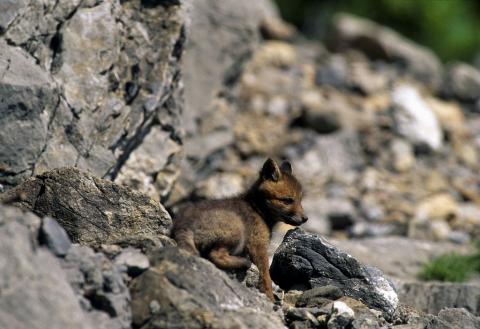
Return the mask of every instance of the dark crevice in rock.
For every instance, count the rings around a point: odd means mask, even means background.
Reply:
[[[174,48],[173,46],[172,56],[178,61],[180,61],[182,57],[183,51],[185,45],[186,39],[186,30],[185,25],[182,25],[179,37],[175,43]]]
[[[61,54],[62,48],[63,39],[60,30],[62,24],[59,24],[58,28],[57,26],[57,31],[52,38],[50,42],[50,48],[52,51],[52,60],[50,70],[52,74],[57,74],[60,69],[63,63]]]
[[[122,137],[126,137],[129,135],[123,135],[116,143],[117,147],[122,147],[122,153],[118,158],[116,163],[107,173],[104,177],[107,177],[113,180],[115,179],[124,163],[126,162],[129,156],[134,150],[143,140],[150,130],[152,125],[151,125],[154,114],[155,113],[145,116],[143,121],[136,130],[136,131],[130,139],[122,139]],[[116,151],[113,147],[111,151]]]
[[[141,3],[143,7],[148,8],[154,8],[158,6],[169,7],[169,6],[180,5],[180,0],[141,0]]]
[[[9,70],[10,68],[11,63],[11,59],[9,57],[7,60],[7,65],[5,69],[0,75],[0,81],[3,80],[4,77]]]
[[[130,70],[131,74],[133,80],[138,80],[141,72],[140,67],[138,63],[137,63],[133,65],[132,65]]]
[[[131,76],[131,80],[126,82],[124,90],[124,98],[127,105],[131,105],[135,99],[138,95],[141,89],[139,81],[140,75],[140,68],[138,64],[138,63],[131,66],[130,71]]]
[[[4,39],[7,44],[8,45],[14,47],[20,46],[18,44],[14,43],[11,39],[7,38]]]
[[[73,117],[75,120],[79,120],[80,118],[80,114],[82,113],[82,109],[77,109],[68,103],[67,98],[63,94],[62,92],[61,96],[71,113]]]
[[[77,6],[64,18],[64,22],[70,20],[77,12],[80,8],[84,7],[83,5],[85,1],[86,0],[81,0]]]
[[[114,180],[118,174],[123,165],[127,160],[130,155],[141,143],[150,131],[153,125],[158,122],[164,131],[169,131],[171,139],[178,143],[180,146],[182,143],[181,136],[177,133],[177,129],[173,126],[169,124],[163,124],[157,120],[157,111],[149,112],[145,110],[144,113],[144,119],[131,138],[127,141],[128,133],[126,132],[109,148],[114,152],[117,148],[122,147],[122,153],[118,158],[117,163],[103,176]],[[160,108],[168,110],[171,104],[175,102],[170,92],[165,92],[162,99],[157,104],[162,104]],[[174,72],[171,84],[173,86],[178,86],[180,78],[180,71]]]
[[[54,108],[48,123],[47,126],[47,134],[46,138],[45,143],[34,162],[32,164],[31,170],[32,176],[35,172],[36,164],[42,156],[46,150],[48,146],[52,134],[51,130],[52,124],[58,112],[61,105],[61,97],[59,96],[56,104]]]
[[[106,312],[110,317],[114,317],[118,315],[115,308],[113,306],[110,299],[109,299],[103,294],[98,294],[94,293],[94,294],[85,296],[91,303],[93,308]]]
[[[67,124],[64,128],[65,134],[68,141],[75,149],[77,153],[77,156],[74,163],[75,168],[78,164],[80,160],[85,153],[83,152],[85,151],[81,146],[83,139],[82,135],[77,132],[76,128],[75,123],[79,119],[76,117],[74,117],[71,123]]]
[[[250,49],[237,57],[236,60],[226,72],[225,72],[223,80],[224,89],[227,90],[235,86],[243,71],[242,69],[246,62],[251,58],[252,52]]]
[[[138,94],[139,94],[140,88],[137,82],[132,81],[128,81],[125,86],[125,101],[127,105],[130,105],[135,99]]]
[[[5,176],[13,176],[23,174],[32,170],[30,169],[26,169],[18,171],[13,171],[9,169],[7,165],[0,164],[0,177]]]
[[[53,10],[54,12],[60,2],[60,0],[55,0],[55,2],[54,6],[53,6],[51,11],[53,12]]]
[[[121,135],[119,137],[117,141],[109,147],[109,151],[110,149],[113,153],[117,148],[119,148],[123,142],[127,139],[128,135],[128,131],[125,129]]]
[[[179,131],[174,124],[162,122],[158,117],[156,117],[154,123],[159,125],[165,131],[170,133],[170,138],[174,141],[179,145],[183,145],[183,139],[181,135],[182,132]],[[162,111],[167,111],[172,116],[178,116],[174,112],[176,109],[178,112],[178,107],[176,102],[175,97],[170,97],[165,100],[162,107]],[[173,80],[176,84],[179,83],[180,77],[180,72],[176,72]]]
[[[45,182],[40,178],[40,187],[37,194],[33,196],[32,210],[35,214],[36,213],[37,205],[38,200],[41,199],[44,194],[45,194],[46,190]],[[41,215],[42,214],[38,215],[41,216]]]

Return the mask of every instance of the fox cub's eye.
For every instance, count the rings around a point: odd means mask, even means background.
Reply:
[[[292,198],[282,198],[280,199],[282,203],[289,205],[294,203],[294,199]]]

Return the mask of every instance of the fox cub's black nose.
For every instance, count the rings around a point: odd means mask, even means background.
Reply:
[[[308,217],[306,216],[302,216],[302,223],[305,223],[308,219]]]

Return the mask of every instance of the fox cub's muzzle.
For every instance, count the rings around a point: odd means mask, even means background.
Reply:
[[[304,215],[302,216],[294,216],[282,218],[283,219],[282,221],[290,225],[297,226],[301,225],[307,221],[308,219],[308,217]]]

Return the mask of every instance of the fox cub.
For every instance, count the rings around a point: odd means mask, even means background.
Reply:
[[[201,201],[190,205],[182,209],[175,218],[172,234],[178,245],[194,254],[210,259],[220,269],[230,269],[249,268],[251,264],[250,260],[258,267],[260,276],[260,289],[273,301],[272,285],[269,270],[269,264],[267,251],[273,226],[278,221],[297,226],[306,222],[307,218],[301,205],[302,193],[301,185],[293,175],[291,166],[289,162],[283,162],[279,167],[273,159],[268,159],[264,164],[256,181],[247,192],[240,196],[226,199]]]

